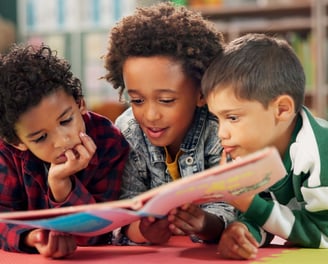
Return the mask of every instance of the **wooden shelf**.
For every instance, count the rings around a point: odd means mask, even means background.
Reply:
[[[312,51],[311,57],[316,63],[315,69],[316,69],[313,83],[314,87],[310,91],[306,92],[305,103],[314,113],[323,118],[327,118],[328,94],[326,75],[328,74],[327,55],[326,45],[328,32],[328,0],[295,0],[285,4],[281,2],[263,6],[253,4],[249,4],[234,6],[199,6],[190,8],[199,12],[206,18],[215,23],[219,31],[221,31],[224,35],[227,42],[241,35],[253,32],[270,34],[279,34],[283,35],[292,32],[296,32],[304,36],[313,36]]]
[[[191,7],[192,9],[200,12],[206,18],[216,23],[218,29],[230,39],[234,38],[238,35],[250,32],[258,32],[272,33],[292,31],[308,31],[312,30],[312,26],[311,11],[312,7],[310,1],[302,1],[292,4],[268,5],[264,6],[254,5],[225,6]]]
[[[261,19],[257,19],[250,22],[242,20],[243,19],[227,22],[214,21],[217,27],[223,34],[228,35],[232,34],[232,36],[228,37],[230,39],[235,37],[238,35],[250,32],[275,33],[293,31],[293,32],[298,31],[304,32],[305,31],[309,32],[312,29],[311,20],[310,18],[302,17],[295,18],[286,18],[266,20]]]
[[[264,18],[279,17],[290,16],[294,15],[310,17],[311,15],[311,5],[310,1],[301,1],[298,3],[289,4],[271,5],[262,6],[256,5],[252,5],[226,6],[213,6],[195,7],[191,7],[191,9],[201,12],[203,16],[207,18],[212,20],[219,19],[228,19],[234,17],[266,17]]]

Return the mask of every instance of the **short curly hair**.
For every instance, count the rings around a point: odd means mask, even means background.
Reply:
[[[33,107],[39,104],[43,98],[62,88],[67,94],[72,95],[77,103],[80,103],[83,97],[81,83],[79,79],[73,76],[70,70],[71,66],[66,60],[57,57],[57,53],[53,51],[47,46],[43,44],[39,46],[25,45],[20,45],[14,44],[8,53],[0,58],[0,137],[10,144],[18,144],[20,141],[15,131],[15,126],[21,115]]]
[[[189,77],[195,81],[196,85],[200,87],[201,78],[215,55],[222,51],[224,40],[222,33],[216,30],[214,24],[204,19],[199,12],[193,11],[181,6],[177,6],[169,2],[163,2],[149,7],[137,8],[133,14],[125,17],[114,26],[110,32],[109,37],[109,44],[107,52],[104,57],[104,63],[107,71],[104,77],[115,89],[119,89],[120,99],[125,88],[123,77],[123,72],[122,68],[126,60],[132,56],[142,57],[159,56],[167,56],[181,63],[184,73]]]

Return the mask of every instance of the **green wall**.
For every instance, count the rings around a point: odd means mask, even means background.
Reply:
[[[0,16],[4,18],[5,19],[9,20],[15,24],[17,25],[17,12],[16,14],[17,6],[17,1],[15,0],[0,0]]]

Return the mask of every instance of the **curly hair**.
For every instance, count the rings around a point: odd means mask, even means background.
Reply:
[[[213,24],[206,20],[197,12],[190,10],[182,6],[176,6],[169,2],[163,2],[152,6],[141,8],[137,8],[133,14],[125,17],[113,27],[109,35],[108,51],[104,56],[104,65],[107,71],[103,78],[112,84],[115,89],[119,89],[120,99],[125,88],[123,78],[122,67],[127,59],[132,56],[142,57],[159,56],[167,56],[181,63],[185,75],[194,80],[196,85],[200,86],[201,79],[206,69],[215,55],[222,51],[223,41],[224,41],[222,33],[218,32]]]
[[[57,90],[62,89],[68,94],[73,96],[76,102],[79,103],[83,97],[80,80],[73,76],[70,70],[71,66],[66,60],[57,57],[57,53],[43,44],[37,47],[28,45],[27,46],[14,44],[11,48],[7,55],[0,57],[0,137],[10,144],[17,144],[20,142],[15,130],[15,126],[21,115],[33,107],[39,104],[41,100]]]

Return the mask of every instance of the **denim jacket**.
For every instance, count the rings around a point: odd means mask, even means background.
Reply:
[[[172,181],[167,169],[165,161],[165,152],[164,147],[153,146],[141,129],[133,114],[132,109],[128,108],[121,116],[116,119],[116,125],[121,129],[122,133],[131,146],[131,150],[125,168],[121,190],[121,198],[131,198],[143,192],[168,182]],[[207,106],[197,108],[194,117],[194,121],[189,130],[180,147],[183,152],[178,161],[181,177],[187,177],[193,174],[219,164],[222,149],[217,131],[218,125],[217,119],[209,112]],[[232,206],[222,203],[208,203],[201,206],[206,210],[215,214],[222,218],[226,225],[235,219],[235,214]]]

